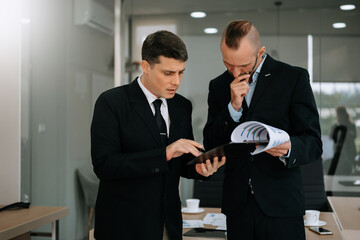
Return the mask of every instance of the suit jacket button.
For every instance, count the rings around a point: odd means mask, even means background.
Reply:
[[[249,159],[250,161],[254,161],[254,157],[252,156],[250,156]]]
[[[159,172],[159,168],[156,168],[155,171],[157,174]]]

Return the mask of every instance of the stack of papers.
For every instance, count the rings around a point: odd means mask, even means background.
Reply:
[[[250,154],[254,155],[260,153],[289,141],[290,137],[289,137],[288,133],[283,130],[274,127],[260,122],[254,121],[249,121],[241,124],[236,127],[233,131],[231,135],[231,141],[235,143],[258,143],[264,142],[267,144],[259,144],[255,151]]]
[[[208,224],[213,226],[217,226],[217,228],[215,229],[222,230],[226,230],[226,217],[224,214],[220,213],[209,213],[204,217],[203,222],[203,224]]]
[[[202,228],[205,226],[202,224],[206,224],[210,225],[218,227],[215,229],[220,230],[226,230],[226,217],[224,214],[220,213],[209,213],[202,219],[204,220],[183,220],[183,228]]]
[[[183,228],[202,228],[204,227],[203,222],[202,220],[183,220]]]

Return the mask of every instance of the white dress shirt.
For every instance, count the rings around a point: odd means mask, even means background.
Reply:
[[[141,79],[140,81],[141,76],[140,75],[137,79],[138,83],[140,87],[144,93],[148,102],[153,113],[154,116],[155,114],[155,108],[153,102],[158,98],[154,95],[142,84]],[[165,121],[167,129],[167,135],[169,138],[169,130],[170,120],[168,111],[168,107],[167,102],[165,98],[159,98],[163,103],[160,108],[161,114]]]

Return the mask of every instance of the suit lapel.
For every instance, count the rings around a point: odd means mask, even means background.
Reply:
[[[151,134],[155,140],[159,145],[162,145],[158,128],[155,119],[148,102],[145,95],[138,84],[137,79],[130,84],[129,97],[129,99],[130,103],[134,110],[139,116],[141,118]]]
[[[181,121],[181,117],[182,113],[181,112],[181,108],[179,108],[174,98],[170,99],[167,99],[168,109],[170,121],[169,140],[169,144],[173,142],[178,139],[177,137],[181,127],[180,125]]]
[[[249,112],[251,112],[259,101],[260,100],[263,93],[268,87],[272,81],[271,81],[274,76],[275,76],[276,71],[275,64],[276,66],[276,61],[268,55],[265,60],[258,77],[256,86],[249,108]]]

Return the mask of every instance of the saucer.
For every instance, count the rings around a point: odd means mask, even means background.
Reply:
[[[327,224],[325,221],[321,221],[319,220],[318,224],[311,225],[307,225],[306,220],[304,220],[304,225],[307,227],[311,227],[309,226],[315,227],[319,227],[323,226]]]
[[[199,208],[195,211],[189,211],[188,208],[182,208],[181,211],[183,213],[191,214],[195,214],[204,212],[204,209],[203,208]]]

